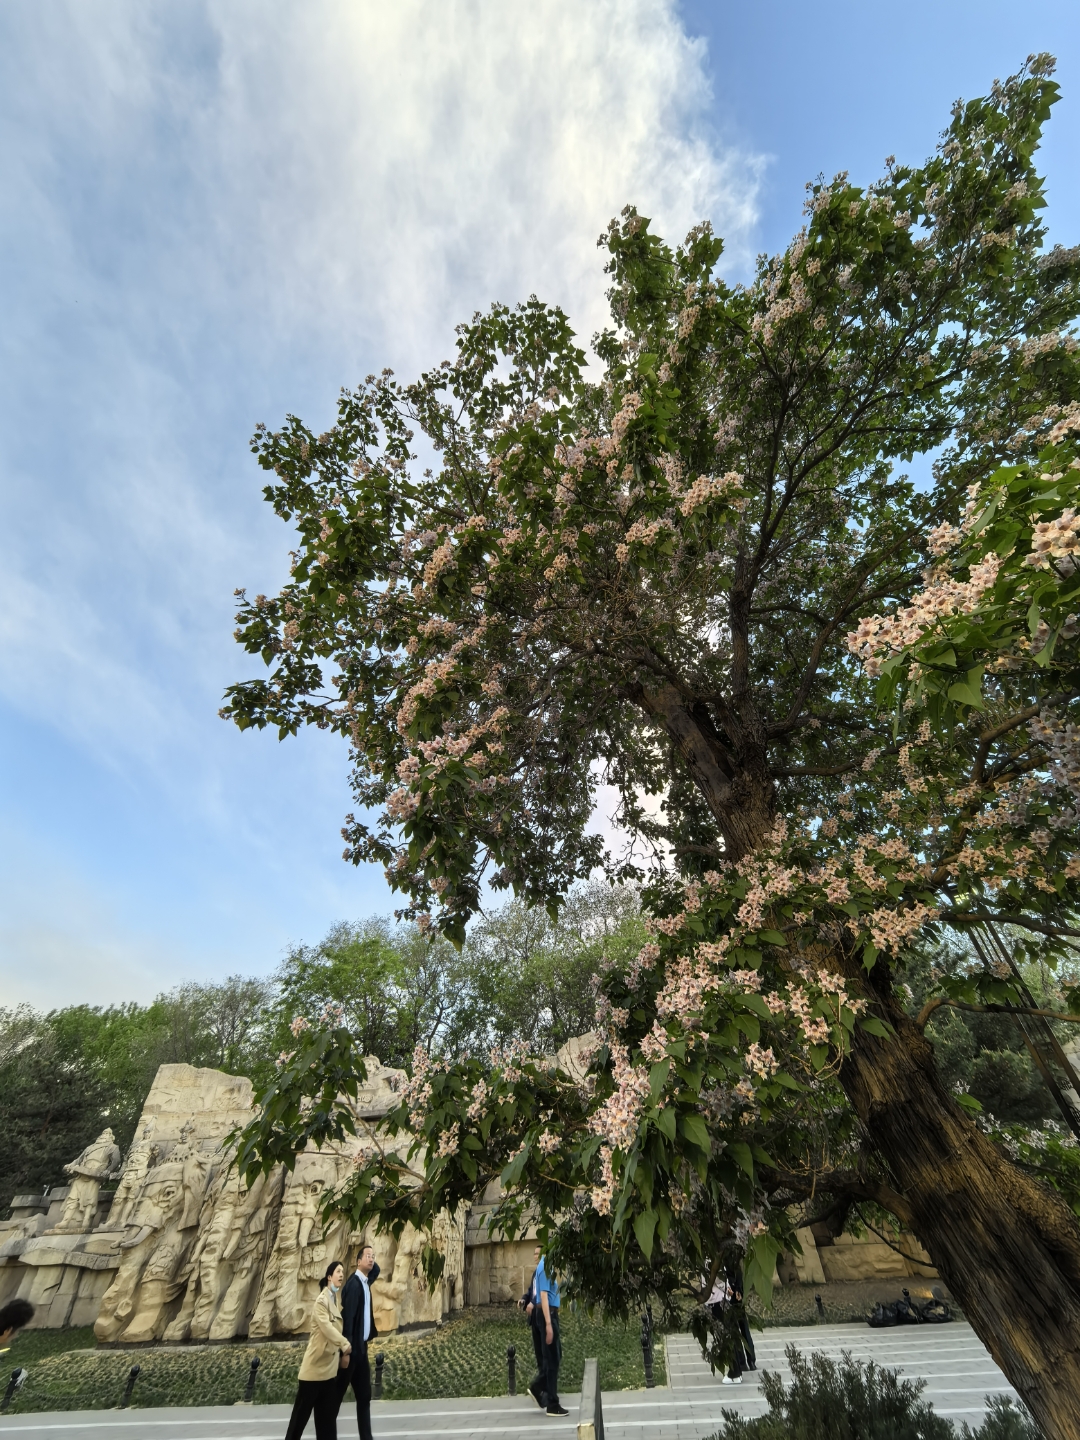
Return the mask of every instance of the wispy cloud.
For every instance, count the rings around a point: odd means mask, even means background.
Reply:
[[[392,5],[344,0],[216,0],[151,8],[131,0],[103,6],[16,0],[0,12],[0,146],[7,179],[0,238],[6,324],[0,337],[0,521],[8,537],[0,580],[0,699],[36,725],[42,747],[51,733],[145,792],[145,806],[201,819],[220,836],[267,832],[286,821],[264,797],[282,778],[270,746],[241,768],[214,714],[223,685],[250,668],[230,641],[232,586],[270,589],[282,578],[288,535],[262,504],[246,441],[256,420],[277,423],[288,408],[318,421],[329,415],[338,387],[386,364],[409,374],[452,353],[453,325],[495,298],[512,302],[534,293],[566,307],[583,339],[606,320],[597,233],[628,200],[675,239],[705,216],[728,238],[732,264],[745,266],[754,227],[759,161],[720,145],[706,127],[708,88],[703,47],[687,38],[668,0],[537,0],[526,6],[491,0],[399,0]]]

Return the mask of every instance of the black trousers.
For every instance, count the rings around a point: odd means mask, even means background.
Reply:
[[[752,1365],[756,1365],[756,1354],[749,1321],[744,1308],[740,1304],[737,1314],[737,1329],[734,1341],[734,1348],[729,1368],[729,1378],[735,1379]],[[722,1323],[725,1315],[725,1306],[721,1301],[708,1307],[715,1318]]]
[[[335,1415],[351,1384],[356,1401],[358,1433],[361,1440],[373,1440],[372,1434],[370,1409],[371,1399],[371,1378],[367,1342],[359,1342],[353,1345],[349,1367],[340,1371],[335,1382],[336,1390]]]
[[[286,1440],[300,1440],[310,1418],[314,1414],[317,1440],[337,1440],[336,1418],[338,1406],[337,1381],[335,1377],[324,1381],[310,1381],[300,1380],[286,1435]]]
[[[529,1318],[530,1329],[537,1369],[537,1373],[529,1384],[529,1388],[542,1405],[546,1404],[546,1386],[544,1344],[544,1324],[541,1306],[535,1306]]]
[[[542,1340],[544,1363],[544,1381],[546,1392],[546,1407],[549,1411],[559,1408],[560,1404],[558,1393],[558,1378],[562,1355],[558,1307],[550,1308],[550,1316],[552,1328],[552,1341],[549,1345],[546,1339],[546,1326],[541,1313],[540,1332]]]

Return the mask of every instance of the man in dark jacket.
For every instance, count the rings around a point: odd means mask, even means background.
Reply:
[[[345,1284],[342,1297],[342,1330],[352,1347],[349,1363],[338,1371],[338,1407],[351,1384],[356,1399],[359,1440],[373,1440],[370,1415],[371,1381],[368,1345],[378,1334],[373,1319],[370,1285],[379,1277],[380,1271],[371,1244],[365,1244],[358,1253],[355,1272]]]

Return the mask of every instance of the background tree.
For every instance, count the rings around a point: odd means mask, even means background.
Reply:
[[[513,903],[485,914],[464,950],[422,937],[416,927],[375,920],[335,926],[319,944],[293,946],[270,979],[233,975],[219,982],[182,984],[145,1007],[134,1003],[112,1007],[68,1006],[44,1014],[26,1006],[0,1012],[0,1125],[7,1140],[0,1161],[0,1212],[16,1193],[64,1183],[63,1167],[108,1123],[123,1150],[130,1142],[148,1092],[161,1063],[186,1063],[249,1076],[261,1090],[277,1075],[273,1057],[296,1046],[290,1025],[297,1016],[315,1020],[330,1007],[340,1007],[361,1054],[374,1054],[387,1066],[410,1062],[416,1047],[443,1057],[485,1051],[492,1045],[518,1043],[533,1053],[550,1052],[592,1024],[602,941],[628,953],[640,940],[636,893],[600,885],[573,892],[557,920]]]
[[[896,989],[910,939],[944,915],[956,928],[1003,920],[1051,938],[1069,923],[1080,875],[1071,728],[1080,687],[1067,567],[1040,569],[1075,546],[1071,425],[1080,386],[1073,339],[1080,253],[1040,254],[1042,190],[1032,159],[1056,91],[1045,56],[955,113],[937,152],[922,168],[895,167],[865,191],[841,175],[810,187],[807,227],[744,288],[716,277],[720,245],[704,225],[672,252],[631,208],[606,236],[615,327],[595,341],[604,379],[593,383],[564,315],[533,300],[462,327],[456,360],[403,388],[387,373],[342,396],[336,426],[317,436],[296,419],[254,441],[274,508],[300,531],[290,582],[278,597],[242,602],[239,639],[273,674],[231,687],[225,712],[240,725],[334,728],[350,741],[357,800],[382,812],[347,821],[350,856],[381,861],[417,918],[460,940],[485,878],[547,907],[602,862],[613,877],[642,876],[642,862],[609,857],[588,824],[599,774],[620,792],[624,822],[653,848],[645,894],[656,937],[605,990],[607,1033],[591,1093],[580,1098],[509,1061],[484,1083],[464,1070],[425,1079],[408,1113],[432,1144],[424,1184],[392,1196],[359,1173],[353,1194],[394,1225],[470,1181],[513,1139],[506,1177],[549,1203],[589,1181],[594,1203],[580,1223],[620,1272],[650,1264],[655,1242],[694,1246],[683,1203],[688,1165],[714,1208],[734,1192],[714,1151],[735,1155],[734,1111],[755,1123],[826,1075],[837,1077],[871,1144],[877,1174],[848,1177],[917,1231],[991,1350],[1051,1436],[1080,1435],[1080,1232],[1068,1207],[1023,1174],[957,1106]],[[339,1126],[332,1085],[350,1084],[347,1032],[326,1031],[284,1072],[250,1155],[266,1164],[312,1134],[298,1101],[314,1085]],[[991,971],[946,996],[952,1004],[1021,1002],[1016,986]],[[895,465],[938,449],[933,489],[917,490]],[[438,472],[412,473],[414,426],[439,455]],[[764,1217],[745,1230],[759,1273],[772,1237]]]
[[[517,899],[475,919],[462,952],[471,976],[472,1003],[461,1015],[463,1040],[456,1050],[520,1043],[533,1055],[553,1054],[569,1040],[590,1031],[596,1023],[597,975],[610,958],[628,962],[646,938],[638,911],[638,899],[635,889],[592,882],[573,889],[555,919]]]

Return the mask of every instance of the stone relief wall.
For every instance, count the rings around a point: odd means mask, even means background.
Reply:
[[[303,1153],[291,1174],[280,1167],[248,1188],[229,1164],[224,1137],[251,1118],[253,1095],[250,1080],[188,1065],[160,1066],[125,1163],[108,1129],[67,1167],[73,1182],[44,1196],[16,1196],[12,1220],[0,1224],[0,1301],[18,1293],[36,1305],[38,1327],[93,1324],[99,1341],[114,1344],[226,1340],[302,1334],[327,1262],[352,1256],[364,1237],[343,1221],[323,1222],[322,1197],[345,1177],[364,1138],[338,1150]],[[407,1228],[399,1241],[372,1236],[385,1281],[376,1287],[376,1322],[382,1332],[431,1325],[464,1304],[465,1215],[440,1217],[434,1238],[447,1257],[444,1278],[430,1295],[419,1263],[425,1237]],[[369,1057],[369,1086],[358,1096],[357,1117],[373,1128],[394,1104],[402,1072],[389,1070]],[[117,1180],[115,1192],[101,1197],[102,1183]]]
[[[249,1079],[185,1065],[160,1066],[124,1162],[108,1128],[65,1168],[72,1182],[43,1196],[16,1196],[11,1221],[0,1222],[0,1302],[19,1294],[36,1305],[35,1326],[93,1325],[100,1342],[114,1344],[213,1342],[304,1334],[321,1275],[331,1259],[351,1260],[363,1239],[372,1238],[382,1273],[372,1293],[379,1333],[432,1326],[462,1306],[516,1301],[528,1285],[533,1265],[533,1231],[511,1243],[490,1233],[485,1222],[498,1199],[496,1184],[477,1205],[439,1216],[432,1239],[446,1258],[442,1281],[429,1293],[420,1260],[426,1237],[409,1226],[398,1240],[352,1231],[346,1221],[323,1222],[322,1198],[345,1178],[369,1135],[395,1103],[404,1072],[388,1069],[369,1056],[369,1084],[356,1101],[360,1138],[337,1150],[312,1151],[299,1156],[292,1173],[279,1167],[247,1188],[229,1165],[224,1138],[251,1118],[254,1097]],[[804,1252],[781,1267],[780,1280],[808,1282],[936,1275],[913,1236],[818,1237],[809,1228],[798,1233]],[[101,1192],[106,1181],[116,1181],[115,1192]]]

